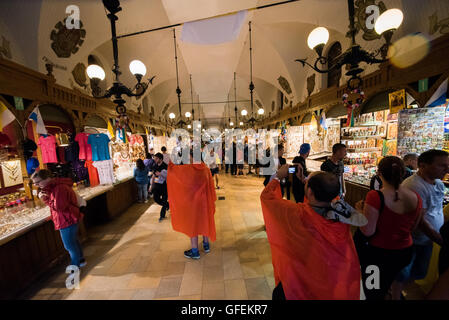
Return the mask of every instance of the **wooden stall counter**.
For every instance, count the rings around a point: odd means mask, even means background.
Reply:
[[[369,186],[368,186],[345,180],[346,193],[345,196],[345,201],[354,207],[357,202],[361,200],[365,200],[366,196],[366,195],[370,190]]]
[[[54,229],[54,225],[50,218],[50,212],[48,206],[35,211],[36,217],[35,221],[5,236],[0,239],[0,300],[17,298],[32,284],[52,268],[66,260],[68,255],[64,248],[58,231]],[[96,187],[79,190],[79,194],[87,200],[87,210],[84,220],[87,229],[94,224],[107,222],[122,213],[134,203],[137,197],[137,185],[133,178],[129,177],[113,185]],[[79,229],[85,229],[83,224]],[[86,238],[84,233],[80,238]]]

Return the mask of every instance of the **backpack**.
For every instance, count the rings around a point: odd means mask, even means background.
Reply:
[[[372,235],[368,237],[368,236],[364,235],[360,229],[361,228],[357,228],[356,232],[355,232],[353,237],[354,243],[358,253],[359,253],[359,256],[362,249],[369,245],[369,243],[370,239],[374,237],[376,233],[376,232]],[[380,202],[381,202],[379,210],[379,215],[381,214],[385,206],[385,201],[383,193],[380,190],[376,190],[380,198]]]

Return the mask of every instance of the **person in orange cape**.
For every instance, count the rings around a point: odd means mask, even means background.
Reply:
[[[295,203],[282,199],[279,180],[288,177],[288,165],[284,165],[277,172],[261,194],[261,202],[268,240],[270,244],[276,287],[273,293],[273,299],[304,300],[360,300],[360,265],[350,231],[350,226],[353,222],[343,222],[338,219],[340,213],[332,207],[331,201],[339,194],[339,183],[336,176],[325,172],[320,172],[313,175],[307,180],[305,187],[305,193],[308,203]],[[356,221],[356,224],[365,224],[367,219],[350,207],[349,214],[341,219],[345,221]],[[302,178],[300,166],[298,166],[298,178]]]
[[[185,234],[191,238],[191,249],[184,252],[185,258],[199,259],[198,240],[199,235],[203,235],[203,248],[206,253],[210,252],[210,246],[209,241],[216,241],[216,235],[215,223],[214,219],[216,195],[213,179],[209,168],[202,162],[194,165],[191,152],[190,157],[190,164],[176,165],[170,162],[168,167],[167,182],[168,196],[170,205],[172,226],[174,230]]]

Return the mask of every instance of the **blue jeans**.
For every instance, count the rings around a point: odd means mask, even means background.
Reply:
[[[137,184],[138,188],[138,200],[141,201],[146,201],[148,197],[148,184]]]
[[[69,227],[59,230],[64,247],[68,252],[70,256],[71,260],[71,265],[75,265],[79,267],[80,262],[84,257],[80,243],[78,239],[78,224],[74,224]]]
[[[397,281],[402,282],[406,282],[409,280],[420,280],[426,277],[430,262],[432,254],[433,248],[433,243],[428,245],[413,245],[413,254],[411,263],[400,272],[396,279]]]

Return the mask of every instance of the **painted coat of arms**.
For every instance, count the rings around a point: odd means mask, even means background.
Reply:
[[[73,54],[77,52],[83,43],[86,35],[86,30],[82,29],[83,25],[80,20],[80,29],[67,29],[66,26],[65,20],[57,23],[51,33],[50,38],[52,42],[51,46],[55,53],[59,58],[69,58]]]

